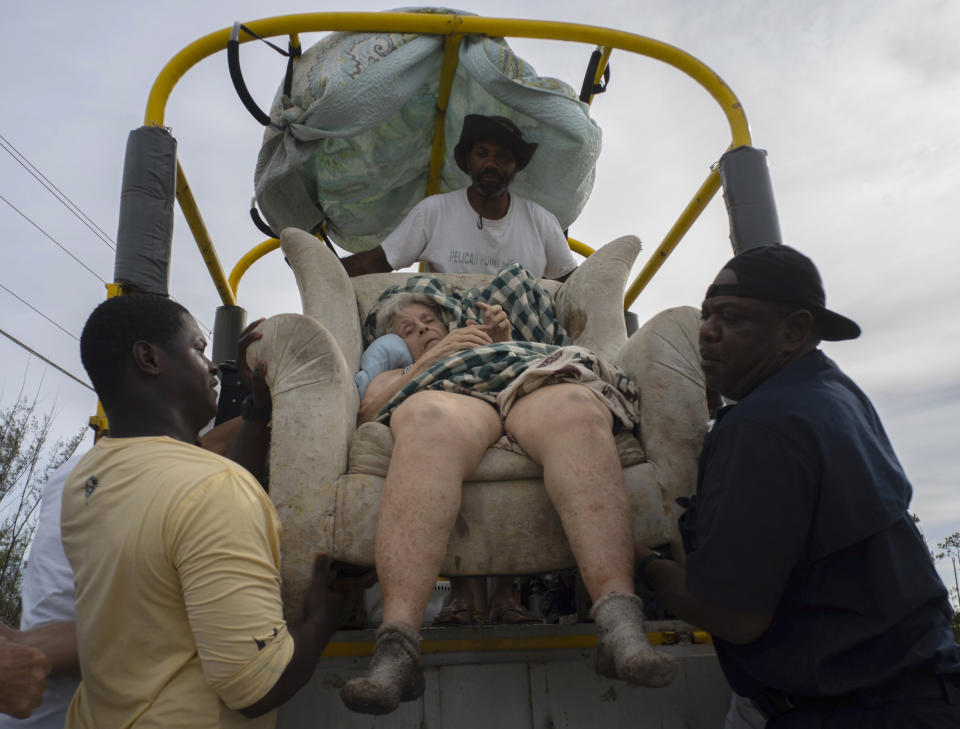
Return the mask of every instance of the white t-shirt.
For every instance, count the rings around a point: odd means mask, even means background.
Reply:
[[[75,620],[74,600],[75,594],[73,572],[64,552],[61,537],[60,523],[62,490],[68,476],[83,454],[77,454],[55,470],[44,484],[37,526],[24,573],[22,588],[22,609],[20,629],[27,630],[49,623]],[[63,729],[66,711],[80,681],[80,674],[50,678],[41,704],[28,719],[19,720],[0,714],[0,729]]]
[[[478,215],[470,205],[465,188],[448,193],[428,197],[415,206],[399,225],[381,244],[392,269],[404,268],[419,260],[427,263],[427,270],[434,272],[485,273],[495,274],[505,266],[517,262],[537,277],[556,279],[569,273],[577,266],[556,217],[538,204],[511,194],[509,210],[500,220],[482,219],[482,228],[478,228]]]

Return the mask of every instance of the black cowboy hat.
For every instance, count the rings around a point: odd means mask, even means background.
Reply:
[[[857,338],[861,332],[860,328],[853,320],[825,308],[825,294],[820,275],[812,260],[798,251],[786,245],[766,245],[750,249],[732,258],[723,268],[736,274],[736,283],[713,284],[708,288],[705,298],[717,296],[731,296],[746,297],[791,304],[810,311],[814,318],[818,337],[828,341],[837,341]]]
[[[470,114],[465,117],[460,138],[454,150],[454,157],[459,168],[469,175],[469,167],[467,163],[467,155],[475,142],[492,141],[503,145],[511,150],[515,156],[517,172],[526,167],[537,148],[537,144],[524,141],[520,129],[510,119],[500,116],[488,116],[477,114]]]

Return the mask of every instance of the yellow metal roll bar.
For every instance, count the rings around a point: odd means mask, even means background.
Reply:
[[[463,35],[455,34],[446,38],[444,42],[443,60],[434,120],[433,138],[426,195],[433,195],[440,191],[443,164],[446,150],[445,137],[445,118],[455,73],[459,62],[458,52]]]
[[[334,31],[418,33],[448,36],[444,45],[444,78],[452,79],[459,39],[468,34],[577,42],[602,47],[604,55],[596,73],[601,74],[613,49],[625,50],[661,61],[678,69],[702,86],[720,106],[729,124],[732,139],[729,148],[749,145],[751,141],[747,121],[739,100],[718,75],[695,57],[669,44],[623,31],[570,23],[442,14],[363,12],[335,12],[285,15],[250,22],[243,24],[262,38],[283,35],[295,37],[300,33]],[[225,28],[202,37],[185,47],[167,63],[155,81],[148,98],[144,125],[164,126],[165,107],[174,86],[189,69],[203,59],[226,49],[232,28]],[[624,303],[627,309],[665,260],[720,187],[719,172],[714,168],[628,290]],[[235,286],[228,282],[182,170],[178,163],[177,198],[224,304],[236,305]],[[450,92],[441,84],[442,105],[438,99],[438,120],[434,126],[442,131],[442,118]],[[435,161],[438,153],[435,145],[431,159],[431,184],[439,175],[439,167]],[[239,39],[240,44],[257,39],[244,33]]]
[[[178,158],[177,165],[176,196],[206,265],[224,305],[229,306],[237,306],[234,288],[230,287],[225,276],[221,262],[198,209],[190,187],[187,181],[181,165]],[[193,214],[187,213],[194,210]]]
[[[593,632],[568,635],[542,635],[494,637],[479,634],[475,637],[424,639],[420,645],[422,655],[464,652],[481,653],[508,651],[591,650],[596,647],[596,636]],[[683,641],[695,644],[712,644],[712,637],[704,631],[694,630],[680,635],[676,630],[657,630],[647,632],[648,641],[654,646],[674,645]],[[322,654],[326,658],[372,656],[375,645],[373,641],[357,640],[353,641],[330,641]]]
[[[231,290],[236,295],[241,278],[254,263],[264,256],[280,247],[280,241],[275,238],[270,238],[255,246],[240,258],[228,277],[228,283]],[[575,239],[568,238],[569,247],[575,252],[585,257],[591,256],[595,250]]]
[[[231,272],[228,279],[229,286],[234,295],[236,295],[240,280],[249,268],[258,260],[267,254],[280,247],[280,241],[276,238],[270,238],[257,245],[241,257]]]
[[[573,251],[585,257],[592,255],[595,251],[594,249],[578,240],[572,238],[568,238],[568,245]]]

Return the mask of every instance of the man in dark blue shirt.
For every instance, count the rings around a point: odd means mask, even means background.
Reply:
[[[856,323],[826,308],[822,282],[812,261],[788,246],[766,246],[750,250],[729,261],[708,289],[702,308],[700,349],[707,386],[738,404],[721,409],[701,452],[695,516],[695,541],[684,569],[644,547],[637,547],[638,569],[678,615],[713,632],[720,663],[735,692],[750,698],[773,727],[960,727],[960,655],[949,624],[951,607],[926,547],[907,510],[912,490],[868,397],[817,348],[819,341],[853,339],[861,333]]]

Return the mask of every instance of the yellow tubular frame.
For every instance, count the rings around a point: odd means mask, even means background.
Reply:
[[[276,238],[271,238],[264,241],[250,250],[240,258],[232,270],[228,279],[228,283],[231,290],[235,295],[238,289],[240,280],[245,273],[254,263],[265,255],[280,247],[280,241]]]
[[[442,169],[446,151],[445,134],[445,117],[455,73],[459,62],[458,52],[463,36],[455,33],[444,40],[443,60],[434,124],[434,130],[426,195],[433,195],[440,191],[442,176]]]
[[[206,265],[224,305],[231,306],[237,306],[235,290],[229,286],[217,253],[198,208],[178,158],[177,165],[176,196]],[[193,214],[187,213],[194,210]]]
[[[447,56],[455,56],[455,38],[468,34],[560,40],[603,47],[606,57],[615,48],[656,59],[680,70],[702,86],[720,106],[728,122],[732,137],[729,149],[751,144],[747,121],[739,100],[717,74],[693,56],[669,44],[626,32],[593,26],[559,22],[461,16],[456,14],[385,13],[341,13],[335,12],[286,15],[248,22],[246,26],[261,37],[325,31],[373,31],[444,35],[451,37],[445,45],[444,72],[448,71]],[[144,121],[145,125],[163,126],[166,103],[176,83],[197,62],[226,48],[232,28],[225,28],[200,38],[183,49],[168,62],[155,81],[148,98]],[[719,172],[714,168],[628,290],[625,301],[627,309],[660,267],[720,187]],[[178,163],[177,197],[224,304],[236,305],[235,289],[229,285],[183,173]],[[242,44],[256,39],[244,33],[239,40]],[[438,117],[442,114],[438,100]],[[431,175],[435,172],[432,158]]]
[[[586,258],[593,254],[595,250],[587,245],[578,240],[568,237],[568,245],[573,251],[585,257]]]
[[[578,634],[576,635],[564,635],[492,638],[488,636],[458,639],[424,640],[420,645],[420,651],[422,655],[458,652],[531,651],[567,649],[582,650],[593,650],[596,646],[596,634]],[[337,641],[328,643],[322,655],[327,658],[369,656],[373,654],[375,643],[371,641]],[[649,631],[647,637],[650,644],[655,646],[672,645],[680,642],[680,637],[675,630]],[[712,636],[704,631],[695,630],[683,637],[694,644],[703,644],[712,643]]]

